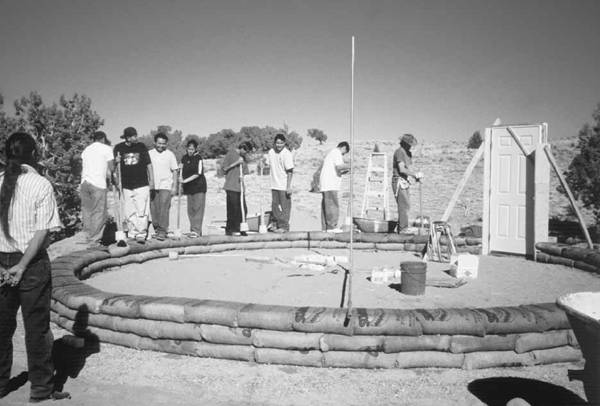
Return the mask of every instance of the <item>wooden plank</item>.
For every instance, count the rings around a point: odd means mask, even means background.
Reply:
[[[576,214],[579,221],[580,227],[585,237],[587,242],[590,249],[594,248],[591,238],[589,234],[582,215],[575,203],[575,199],[567,183],[559,169],[557,165],[554,157],[550,149],[548,143],[544,147],[544,151],[550,163],[558,177],[561,184],[567,193],[570,203],[572,207]]]
[[[485,147],[485,143],[482,143],[479,148],[476,152],[467,168],[452,197],[441,219],[442,222],[447,222],[456,203],[470,176],[476,165],[482,157]]]
[[[550,167],[543,150],[547,144],[541,143],[536,148],[534,152],[534,160],[535,164],[534,169],[534,226],[533,246],[531,249],[534,259],[536,255],[535,243],[540,242],[548,242],[549,204],[549,193],[550,189],[549,180]]]
[[[512,127],[506,127],[507,130],[517,145],[522,152],[525,157],[529,157],[529,153],[522,144],[520,140],[516,134],[515,134],[511,128]]]
[[[492,128],[486,128],[484,142],[484,169],[483,202],[483,213],[482,236],[482,255],[487,255],[490,251],[489,243],[490,241],[490,195],[491,186],[490,182],[491,170],[491,144]]]

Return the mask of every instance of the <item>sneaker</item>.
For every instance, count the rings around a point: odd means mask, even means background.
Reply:
[[[329,229],[325,232],[332,233],[341,233],[344,231],[340,228],[335,228],[333,229]]]
[[[146,239],[146,234],[142,233],[135,235],[135,241],[142,244],[145,243]]]
[[[285,233],[288,231],[282,228],[278,228],[272,231],[275,233]]]
[[[155,237],[156,240],[160,241],[164,241],[166,238],[167,237],[166,234],[157,234]]]
[[[192,231],[192,232],[187,233],[187,237],[190,238],[198,238],[200,235],[197,233]]]
[[[62,392],[54,391],[56,392],[52,392],[50,395],[43,397],[33,397],[33,396],[29,398],[29,403],[40,403],[49,400],[56,400],[71,399],[71,397],[70,393],[66,392]]]

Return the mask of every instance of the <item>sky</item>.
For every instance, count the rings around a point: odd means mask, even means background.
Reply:
[[[152,1],[130,0],[0,0],[0,93],[5,98],[5,110],[13,114],[12,101],[36,90],[49,105],[62,95],[85,94],[91,98],[93,107],[105,121],[103,129],[115,141],[127,126],[135,126],[141,136],[164,124],[188,134],[206,136],[224,129],[238,130],[243,126],[286,126],[304,136],[309,128],[320,128],[332,140],[350,139],[352,110],[355,140],[394,140],[406,131],[425,141],[451,140],[465,142],[477,130],[490,126],[498,116],[505,123],[549,123],[549,140],[575,136],[583,124],[592,121],[592,113],[600,100],[600,0],[430,0],[412,1],[264,0]],[[354,100],[351,104],[352,64],[352,35],[355,39]]]

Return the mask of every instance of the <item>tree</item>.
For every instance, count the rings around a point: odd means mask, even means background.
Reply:
[[[578,135],[578,153],[573,159],[570,164],[567,172],[565,178],[575,197],[580,199],[585,208],[591,208],[596,220],[596,224],[600,224],[600,102],[593,113],[594,125],[584,124]]]
[[[324,143],[327,139],[328,138],[326,134],[321,130],[317,129],[309,129],[307,132],[307,136],[316,140],[320,143],[320,145]]]
[[[468,142],[467,147],[469,149],[478,149],[482,143],[484,141],[483,140],[481,136],[480,131],[475,131],[470,138]]]
[[[58,238],[74,234],[80,227],[80,197],[77,189],[80,182],[80,167],[79,157],[91,138],[91,134],[103,125],[104,121],[91,107],[91,99],[84,95],[75,94],[72,98],[61,96],[58,102],[47,106],[37,92],[32,92],[27,96],[14,101],[15,116],[11,117],[5,112],[0,112],[0,145],[4,145],[5,141],[12,132],[20,130],[30,133],[36,140],[40,148],[40,165],[43,169],[44,174],[54,186],[61,220],[65,228],[59,233]]]

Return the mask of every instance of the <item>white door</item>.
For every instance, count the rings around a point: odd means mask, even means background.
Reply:
[[[535,163],[532,155],[538,144],[546,142],[546,125],[542,124],[530,125],[499,126],[488,129],[489,154],[490,160],[489,175],[489,244],[487,252],[493,251],[527,255],[532,255],[534,247],[534,201]],[[520,141],[528,156],[524,154],[506,128],[511,128]]]

